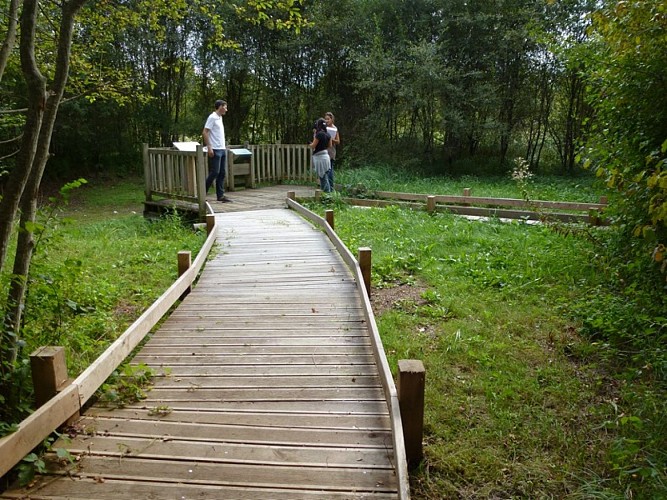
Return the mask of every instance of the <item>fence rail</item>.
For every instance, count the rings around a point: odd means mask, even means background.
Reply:
[[[208,169],[205,153],[202,146],[198,146],[196,151],[183,151],[172,148],[150,148],[144,143],[143,154],[146,202],[152,202],[155,196],[197,204],[201,219],[206,215],[206,196],[205,181]],[[251,152],[250,158],[234,155],[232,151],[240,146],[228,146],[226,188],[233,191],[239,177],[243,177],[246,187],[253,187],[257,184],[272,184],[287,181],[313,182],[316,178],[311,168],[311,152],[308,145],[280,144],[244,145],[243,147]]]
[[[192,285],[201,270],[216,239],[215,219],[212,215],[208,237],[191,266],[93,363],[75,379],[68,383],[61,391],[19,424],[17,431],[0,438],[0,476],[4,475],[25,456],[45,439],[57,428],[78,412],[111,374],[143,339],[176,302]]]
[[[439,211],[446,211],[461,215],[533,220],[541,220],[545,218],[565,222],[580,222],[595,225],[605,225],[609,223],[604,216],[604,212],[608,205],[607,197],[601,197],[598,203],[569,202],[534,200],[529,201],[521,199],[478,197],[471,196],[469,188],[465,188],[462,196],[448,195],[433,195],[413,193],[403,193],[378,191],[372,193],[372,198],[344,198],[345,202],[351,205],[373,207],[383,207],[395,205],[420,209],[425,208],[428,212]],[[560,210],[568,212],[556,212]]]

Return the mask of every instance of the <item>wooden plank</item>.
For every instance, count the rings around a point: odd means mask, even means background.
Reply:
[[[221,403],[250,401],[257,402],[267,402],[278,401],[289,407],[292,402],[325,401],[343,401],[352,406],[358,401],[384,401],[382,391],[377,388],[357,387],[313,387],[264,387],[218,388],[202,387],[195,385],[181,388],[164,388],[157,386],[145,392],[147,397],[142,402],[156,401],[168,403],[173,402],[177,404],[183,402],[216,401]]]
[[[198,356],[156,356],[144,355],[140,353],[133,358],[136,363],[157,364],[168,366],[197,364],[199,365],[288,365],[303,364],[304,359],[300,356],[276,355],[240,355],[208,356],[204,355]],[[375,361],[373,355],[335,356],[323,354],[313,354],[306,359],[313,365],[372,365]]]
[[[45,439],[50,433],[73,415],[77,413],[80,407],[78,389],[76,385],[71,384],[21,422],[16,431],[1,438],[0,443],[0,476],[4,475],[17,463]]]
[[[198,377],[177,377],[173,376],[155,377],[152,385],[163,389],[172,388],[192,387],[209,388],[269,388],[278,387],[287,388],[296,387],[300,388],[317,387],[323,388],[380,387],[379,379],[375,376],[341,376],[329,375],[323,376],[319,375],[300,378],[281,376],[251,377],[222,377],[218,376]]]
[[[41,483],[29,489],[3,493],[0,498],[16,498],[36,500],[89,500],[93,498],[99,500],[138,499],[150,499],[163,498],[167,499],[190,498],[218,500],[222,498],[232,498],[240,500],[251,499],[293,500],[297,498],[302,500],[319,499],[333,500],[356,499],[385,499],[396,498],[395,493],[343,490],[342,485],[335,491],[323,491],[287,488],[239,487],[228,486],[222,487],[218,484],[210,484],[172,483],[163,481],[155,481],[148,483],[126,480],[105,479],[101,477],[86,478],[74,481],[50,481],[47,476]]]
[[[302,376],[307,377],[332,374],[356,376],[365,375],[371,376],[377,374],[377,370],[374,364],[368,364],[344,365],[340,364],[326,365],[303,364],[281,365],[263,365],[259,366],[249,365],[217,365],[203,366],[199,364],[164,366],[154,365],[149,365],[155,372],[157,376],[195,376],[202,377],[214,375],[227,376],[251,376],[260,377],[283,376]],[[133,364],[139,364],[137,360],[133,360]]]
[[[334,336],[330,335],[310,336],[312,335],[288,336],[274,334],[270,336],[212,336],[194,335],[179,330],[176,335],[166,336],[162,335],[147,342],[144,348],[162,347],[191,346],[200,348],[222,346],[260,346],[271,345],[277,342],[282,346],[321,346],[325,347],[347,345],[369,345],[369,339],[362,335],[338,335]]]
[[[177,410],[172,408],[170,412],[157,414],[158,421],[171,421],[214,424],[221,425],[238,425],[242,423],[248,426],[256,425],[264,427],[335,429],[384,430],[389,429],[389,418],[387,413],[381,414],[336,414],[332,415],[324,413],[317,414],[311,413],[268,413],[238,412],[222,410],[199,411]],[[105,408],[96,406],[89,409],[86,414],[91,417],[97,417],[156,420],[156,415],[152,408]]]
[[[82,454],[114,457],[118,460],[135,457],[158,459],[171,459],[188,460],[212,463],[234,463],[299,466],[304,467],[340,467],[366,469],[393,469],[393,455],[388,448],[370,448],[319,446],[312,443],[305,443],[295,446],[266,444],[256,445],[223,441],[211,442],[175,440],[170,437],[149,437],[113,436],[96,435],[88,437],[74,437],[67,446],[70,453],[77,455]]]
[[[352,403],[343,404],[347,400],[320,401],[322,400],[300,401],[291,401],[288,408],[282,401],[226,401],[223,407],[221,400],[216,401],[178,402],[172,402],[168,405],[172,410],[181,411],[190,411],[221,410],[239,412],[264,412],[296,415],[304,413],[327,415],[347,415],[351,414],[364,415],[371,415],[386,414],[388,410],[386,401],[356,401]],[[155,408],[165,402],[148,397],[140,402],[141,408]]]
[[[385,448],[391,441],[390,430],[328,429],[319,429],[299,427],[288,428],[251,426],[236,424],[232,425],[179,422],[173,422],[153,419],[147,420],[96,418],[84,417],[76,424],[84,429],[87,434],[93,433],[107,437],[136,437],[191,441],[245,443],[245,444],[298,445],[307,445],[367,448]],[[297,425],[300,420],[296,416],[294,420]]]
[[[182,357],[185,351],[188,356],[204,356],[208,357],[219,355],[229,356],[233,355],[256,356],[290,355],[295,356],[299,355],[304,356],[321,355],[325,353],[330,356],[351,356],[360,354],[364,355],[371,354],[372,350],[367,345],[351,345],[333,346],[311,345],[290,345],[286,346],[280,345],[253,345],[248,344],[240,346],[219,346],[206,345],[199,347],[191,345],[181,345],[176,347],[164,346],[145,346],[141,351],[143,356],[163,357],[166,361],[172,357]]]
[[[285,466],[263,467],[253,465],[208,463],[198,464],[168,460],[155,461],[143,459],[129,459],[121,461],[109,461],[94,457],[84,457],[79,466],[72,470],[73,477],[128,479],[142,477],[153,478],[164,481],[168,477],[172,482],[195,484],[212,484],[228,486],[263,488],[294,488],[334,490],[340,490],[341,486],[353,485],[359,491],[376,491],[383,490],[390,491],[394,484],[384,484],[387,480],[385,471],[372,470],[364,471],[354,468],[301,468]]]

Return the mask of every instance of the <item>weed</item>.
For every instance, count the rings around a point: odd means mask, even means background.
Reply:
[[[151,368],[144,364],[133,365],[129,364],[124,364],[119,367],[101,387],[98,392],[99,396],[99,401],[107,404],[111,406],[121,408],[131,403],[139,401],[146,398],[145,389],[150,386],[155,373]]]

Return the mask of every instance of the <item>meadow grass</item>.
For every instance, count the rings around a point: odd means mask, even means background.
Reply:
[[[453,177],[434,176],[424,172],[400,170],[380,165],[371,167],[336,169],[336,183],[346,188],[352,188],[361,185],[369,192],[384,191],[444,195],[462,195],[464,189],[470,188],[472,196],[523,199],[523,192],[512,179],[510,175],[493,177],[468,175]],[[602,195],[608,194],[596,181],[593,176],[583,173],[578,177],[533,176],[529,182],[532,199],[537,200],[566,201],[590,203],[597,203]]]
[[[593,327],[623,321],[631,330],[633,317],[659,313],[650,307],[650,300],[624,300],[623,318],[596,307],[615,301],[612,280],[616,273],[606,268],[597,243],[606,239],[609,228],[592,228],[566,236],[544,225],[531,225],[521,221],[471,220],[444,213],[431,214],[392,207],[383,209],[353,208],[340,203],[335,195],[309,207],[318,212],[334,207],[336,231],[354,254],[359,247],[372,247],[374,295],[408,287],[419,292],[395,296],[394,306],[380,311],[376,317],[390,365],[395,372],[399,359],[421,359],[426,367],[425,460],[411,475],[413,499],[466,498],[667,498],[665,475],[667,426],[664,376],[649,362],[631,362],[619,349],[598,338],[587,337]],[[378,178],[377,188],[407,192],[447,193],[466,185],[486,196],[514,197],[514,191],[467,179],[455,186],[450,179],[411,182]],[[592,184],[590,200],[566,186],[562,197],[557,190],[541,199],[590,201],[599,196]],[[373,172],[353,173],[373,188]],[[343,172],[341,183],[350,178]]]
[[[596,306],[613,303],[608,291],[609,274],[600,263],[599,249],[590,240],[563,236],[546,227],[519,222],[473,221],[444,213],[433,214],[399,209],[358,209],[338,203],[335,196],[311,207],[318,212],[335,206],[336,229],[353,253],[362,245],[373,248],[373,293],[405,286],[418,291],[376,315],[378,324],[393,371],[399,359],[422,359],[427,369],[425,460],[411,476],[413,498],[665,498],[665,455],[667,430],[664,382],[647,363],[626,371],[614,365],[615,352],[604,342],[582,336],[584,321],[616,323],[616,316],[601,317],[585,307],[591,297]],[[36,253],[27,314],[28,349],[41,344],[66,343],[72,374],[89,364],[117,335],[167,288],[176,276],[176,251],[186,249],[196,253],[205,238],[182,225],[176,217],[154,224],[141,218],[142,183],[135,180],[91,183],[77,191],[66,213],[74,222],[53,229]],[[355,184],[363,181],[369,189],[455,194],[468,186],[479,196],[521,197],[510,181],[488,182],[478,178],[425,180],[380,169],[337,173],[338,182]],[[546,183],[536,179],[534,186],[547,185],[535,198],[595,202],[600,194],[588,180],[564,181],[555,178]],[[626,300],[627,314],[633,314],[632,304]]]
[[[108,181],[92,181],[77,190],[60,215],[45,222],[46,229],[36,248],[32,264],[30,291],[27,298],[23,333],[26,342],[23,352],[27,354],[40,345],[61,345],[66,347],[70,374],[75,375],[87,366],[177,279],[177,252],[190,249],[194,257],[205,240],[205,234],[185,224],[176,214],[154,221],[146,220],[141,214],[143,197],[141,180],[137,178]]]

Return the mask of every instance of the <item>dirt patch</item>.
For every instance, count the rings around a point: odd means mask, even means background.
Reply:
[[[427,290],[426,286],[418,284],[399,284],[395,286],[382,288],[373,288],[371,292],[371,304],[375,315],[379,315],[383,312],[399,305],[409,303],[415,306],[425,305],[427,303],[422,297],[423,292]]]

